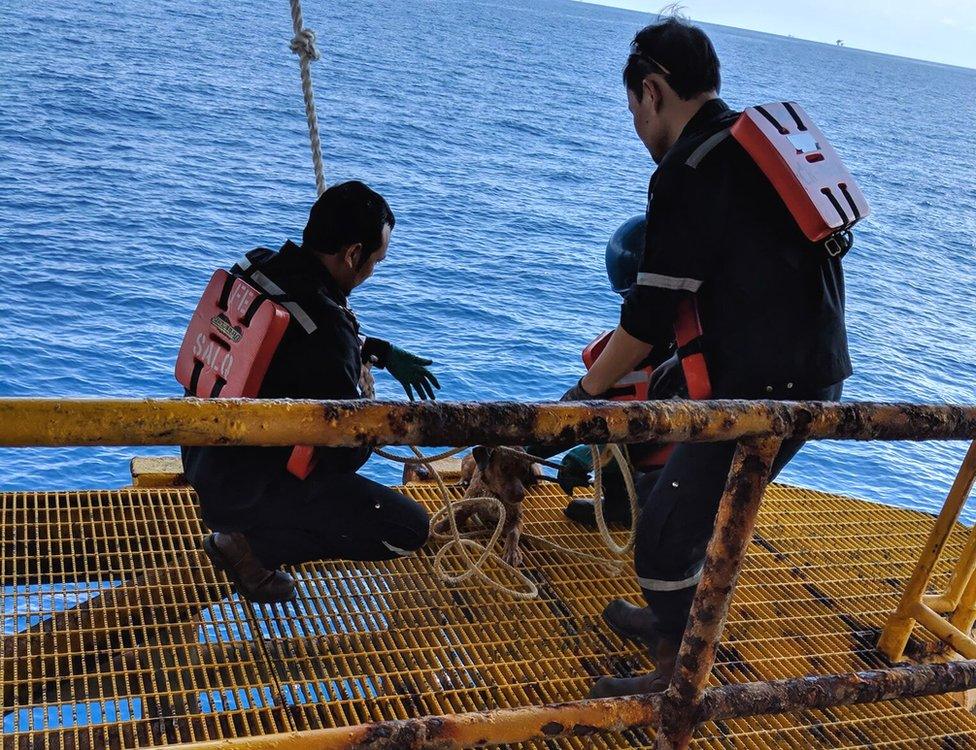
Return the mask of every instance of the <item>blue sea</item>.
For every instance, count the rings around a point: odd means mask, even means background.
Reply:
[[[603,245],[618,223],[643,210],[652,163],[633,133],[619,73],[633,35],[651,16],[564,0],[440,0],[305,0],[306,25],[316,31],[323,58],[313,69],[328,181],[360,178],[387,196],[398,218],[388,260],[351,301],[367,331],[435,359],[443,400],[556,398],[581,375],[580,350],[595,334],[616,324],[619,302],[608,288],[603,267]],[[315,194],[296,57],[287,48],[292,34],[287,3],[171,0],[62,0],[56,3],[4,0],[0,9],[0,246],[4,289],[0,299],[0,396],[177,396],[171,369],[185,323],[210,273],[253,247],[298,238]],[[976,403],[976,266],[975,71],[722,27],[706,26],[723,61],[723,97],[735,107],[781,99],[800,100],[841,152],[874,207],[846,261],[849,323],[855,369],[846,399],[952,403]],[[938,509],[964,452],[964,444],[830,444],[809,445],[781,477],[789,482],[925,510]],[[174,449],[122,448],[0,451],[0,487],[7,489],[95,488],[125,485],[130,456]],[[384,481],[395,481],[399,470],[374,458],[366,470]],[[398,398],[398,386],[380,373],[379,395]]]

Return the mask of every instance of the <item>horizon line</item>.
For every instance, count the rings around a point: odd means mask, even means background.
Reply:
[[[971,65],[919,58],[906,55],[869,49],[830,42],[787,34],[719,23],[691,18],[694,23],[725,29],[762,34],[770,36],[832,47],[837,47],[886,57],[947,67],[976,73],[976,64]],[[630,13],[643,14],[661,18],[662,14],[651,11],[644,11],[612,4],[612,0],[571,0],[576,3],[611,8]]]

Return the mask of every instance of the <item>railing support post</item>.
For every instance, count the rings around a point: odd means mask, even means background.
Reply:
[[[976,440],[970,446],[941,511],[929,535],[911,578],[905,588],[898,606],[887,621],[877,646],[893,663],[901,660],[915,620],[913,613],[921,601],[950,534],[972,489],[976,476]],[[972,556],[971,544],[967,544],[967,553],[960,562],[961,567],[967,568],[969,574],[964,578],[956,574],[950,587],[950,596],[956,596],[955,601],[942,603],[949,609],[955,609],[959,597],[968,587],[969,579],[972,575],[971,564],[967,558]]]
[[[679,750],[687,747],[698,723],[703,692],[715,660],[716,650],[724,629],[729,607],[744,557],[752,539],[758,513],[772,464],[782,443],[782,438],[745,438],[737,444],[728,479],[719,505],[713,533],[708,545],[703,571],[680,648],[673,680],[663,697],[656,747],[660,750]]]

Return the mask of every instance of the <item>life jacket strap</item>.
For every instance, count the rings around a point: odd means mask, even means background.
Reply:
[[[300,305],[288,296],[286,292],[273,282],[256,267],[250,256],[267,252],[260,247],[244,256],[232,267],[231,272],[232,276],[240,276],[246,279],[263,292],[264,299],[271,299],[286,308],[295,320],[308,335],[317,331],[317,326],[311,317]]]
[[[849,251],[852,247],[854,242],[853,233],[849,230],[844,230],[828,237],[823,243],[823,247],[829,257],[839,259],[843,258]]]
[[[703,332],[698,313],[697,304],[694,296],[689,295],[679,302],[676,312],[674,327],[678,352],[688,391],[689,398],[696,400],[704,400],[712,397],[712,388],[703,349]]]
[[[683,345],[678,345],[676,353],[681,360],[696,354],[702,354],[704,350],[703,345],[703,336],[699,335]]]
[[[701,143],[691,154],[684,164],[696,170],[699,165],[713,150],[730,136],[731,132],[731,127],[727,127],[714,134]]]

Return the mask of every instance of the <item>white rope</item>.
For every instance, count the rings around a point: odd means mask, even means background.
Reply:
[[[320,55],[315,44],[315,32],[304,27],[300,0],[290,0],[292,20],[295,35],[290,44],[290,49],[299,56],[302,85],[316,182],[317,194],[321,195],[326,189],[320,139],[311,76],[310,61],[319,59]]]
[[[430,519],[430,529],[436,528],[444,517],[449,521],[450,534],[432,532],[432,538],[445,542],[436,553],[434,559],[435,574],[444,583],[455,585],[475,576],[490,587],[518,599],[533,599],[538,597],[538,587],[526,574],[504,561],[493,549],[499,540],[504,526],[507,511],[500,500],[491,496],[470,497],[455,501],[434,463],[466,451],[465,447],[451,448],[435,455],[425,455],[414,446],[409,446],[415,457],[398,455],[381,447],[374,448],[373,452],[381,458],[405,465],[424,465],[438,487],[443,504]],[[602,452],[598,446],[590,446],[593,458],[595,511],[599,534],[605,546],[613,555],[622,556],[632,549],[636,538],[637,498],[629,462],[621,446],[610,444]],[[625,482],[631,510],[631,526],[626,543],[622,546],[616,543],[603,518],[603,496],[602,477],[603,467],[611,460],[616,460]],[[476,532],[461,532],[456,521],[456,512],[469,505],[492,506],[497,513],[497,522],[484,546],[470,537],[481,535]],[[612,575],[621,573],[623,560],[592,554],[568,547],[539,536],[523,533],[522,538],[534,542],[551,550],[601,565]],[[526,589],[519,589],[493,579],[483,570],[489,560],[513,574]],[[363,397],[375,399],[375,384],[367,365],[361,371],[360,387]],[[459,574],[448,572],[445,557],[454,550],[460,553],[463,568]],[[504,452],[520,453],[509,448],[501,447]],[[526,459],[535,458],[524,454]],[[474,559],[469,552],[476,553]],[[543,460],[545,464],[556,465]]]
[[[619,445],[610,444],[603,454],[595,444],[590,446],[594,469],[593,498],[596,522],[601,538],[605,545],[613,554],[623,555],[633,549],[635,543],[638,514],[637,494],[630,465],[626,455]],[[631,517],[631,525],[626,544],[621,546],[616,543],[607,527],[603,511],[604,496],[603,489],[603,467],[611,457],[616,461],[624,480],[629,502]]]
[[[538,587],[526,574],[506,562],[493,551],[503,531],[507,513],[505,506],[498,498],[487,496],[464,498],[459,501],[453,500],[448,489],[439,472],[433,464],[434,460],[457,454],[466,448],[457,448],[435,456],[426,456],[414,446],[410,446],[415,458],[403,456],[378,450],[373,450],[386,459],[408,465],[424,465],[437,484],[444,504],[430,519],[430,528],[435,529],[444,517],[448,520],[450,531],[448,535],[432,532],[432,536],[445,542],[434,556],[435,573],[441,581],[453,586],[475,576],[492,588],[518,599],[533,599],[538,597]],[[473,540],[474,533],[462,533],[457,525],[456,514],[459,509],[473,504],[480,508],[493,507],[497,515],[496,525],[485,546]],[[496,581],[483,570],[489,559],[514,575],[526,589],[519,589]],[[445,563],[446,556],[453,550],[457,551],[463,559],[462,571],[457,575],[449,572]],[[475,560],[470,554],[471,550],[478,556]]]
[[[506,509],[499,499],[491,496],[470,497],[457,501],[452,499],[445,483],[433,463],[461,452],[467,448],[455,448],[433,456],[425,456],[414,446],[410,446],[416,458],[398,455],[378,448],[373,451],[382,458],[406,465],[424,465],[438,486],[444,504],[431,518],[430,523],[432,530],[446,517],[450,527],[450,534],[432,532],[432,538],[447,542],[436,552],[434,562],[435,572],[440,580],[449,584],[457,584],[475,575],[492,588],[520,599],[535,599],[538,595],[538,588],[525,574],[502,560],[492,549],[498,541],[505,523]],[[623,451],[618,445],[609,445],[602,454],[596,446],[591,446],[594,456],[594,500],[601,540],[613,555],[623,555],[632,549],[636,535],[637,499],[629,464]],[[632,523],[626,544],[621,546],[616,543],[603,518],[602,468],[610,460],[616,460],[624,476],[632,514]],[[494,506],[499,517],[486,545],[475,542],[471,537],[483,535],[478,532],[461,532],[456,523],[455,515],[458,510],[472,504]],[[595,555],[565,546],[539,536],[523,533],[522,538],[536,543],[549,549],[602,565],[611,575],[621,573],[623,560]],[[520,590],[501,583],[488,576],[483,569],[489,558],[518,577],[528,590]],[[463,559],[462,572],[456,576],[448,572],[443,559],[452,550],[457,550]],[[468,550],[476,552],[477,559],[472,559]]]
[[[507,512],[503,503],[495,497],[487,496],[464,498],[458,501],[453,500],[447,487],[434,463],[466,451],[466,447],[453,448],[431,456],[424,455],[416,446],[409,446],[415,457],[402,456],[379,447],[372,449],[375,454],[387,460],[406,465],[424,465],[438,486],[443,504],[429,521],[431,529],[436,528],[444,517],[449,521],[450,534],[431,533],[432,537],[445,542],[434,556],[435,573],[441,581],[450,585],[456,585],[475,575],[490,587],[519,599],[533,599],[538,597],[538,587],[528,576],[502,559],[493,549],[503,531]],[[482,545],[472,539],[473,533],[462,533],[457,524],[456,515],[459,510],[470,505],[476,505],[481,508],[493,507],[498,519],[487,544]],[[525,588],[519,589],[494,580],[483,570],[489,559],[514,575]],[[361,373],[360,387],[363,396],[369,399],[375,398],[375,384],[372,377],[364,377],[369,367],[363,366]],[[463,561],[462,570],[458,575],[449,572],[444,560],[452,550],[458,550]],[[476,554],[476,559],[471,556],[472,551]]]

